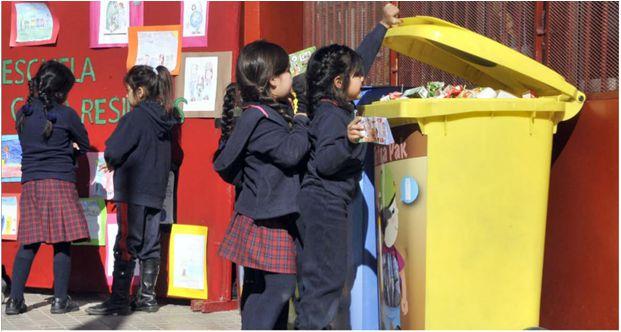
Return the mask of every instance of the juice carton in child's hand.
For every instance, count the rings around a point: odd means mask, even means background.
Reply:
[[[363,117],[359,124],[363,126],[364,130],[361,134],[365,137],[360,140],[360,142],[377,143],[375,144],[388,145],[394,143],[394,139],[392,135],[391,130],[387,118],[379,117]]]
[[[293,53],[289,55],[290,65],[290,70],[293,77],[306,72],[307,66],[311,56],[315,51],[317,47],[313,46],[303,50]]]

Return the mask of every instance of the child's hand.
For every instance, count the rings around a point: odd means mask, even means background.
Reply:
[[[405,317],[406,314],[407,316],[408,310],[408,302],[406,297],[404,296],[402,296],[401,301],[401,311]]]
[[[383,8],[383,16],[382,21],[379,22],[382,24],[387,28],[389,28],[402,22],[400,18],[395,17],[399,14],[399,8],[394,5],[391,3],[387,3]]]
[[[362,117],[357,116],[359,117],[354,118],[354,120],[348,124],[347,129],[347,134],[348,140],[352,143],[358,143],[360,139],[364,138],[364,137],[361,132],[365,129],[364,128],[361,124],[359,124],[362,119]]]

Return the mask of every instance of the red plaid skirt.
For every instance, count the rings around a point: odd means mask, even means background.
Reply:
[[[28,244],[41,242],[50,243],[69,242],[78,240],[89,239],[88,225],[83,210],[79,201],[75,183],[54,179],[28,181],[23,184],[20,202],[20,215],[17,238],[18,244]]]
[[[220,256],[242,266],[276,273],[291,274],[296,274],[296,251],[294,239],[286,228],[268,227],[256,224],[252,218],[243,215],[237,214],[233,217],[219,250]],[[294,224],[294,220],[290,218],[287,222]],[[280,220],[273,223],[281,222]]]

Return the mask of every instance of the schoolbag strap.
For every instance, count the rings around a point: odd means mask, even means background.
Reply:
[[[262,112],[265,117],[269,118],[269,113],[262,107],[258,105],[248,105],[247,108],[255,108]]]

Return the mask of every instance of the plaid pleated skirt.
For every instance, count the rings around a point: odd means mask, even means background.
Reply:
[[[252,218],[240,214],[236,214],[229,225],[219,250],[219,255],[241,266],[277,273],[290,274],[296,274],[296,251],[294,238],[287,228],[294,227],[295,223],[293,219],[282,218],[275,220],[255,222]]]
[[[20,200],[20,218],[18,228],[17,241],[22,245],[41,242],[48,243],[70,242],[89,239],[88,225],[79,200],[75,183],[54,179],[45,179],[29,181],[23,184]]]

